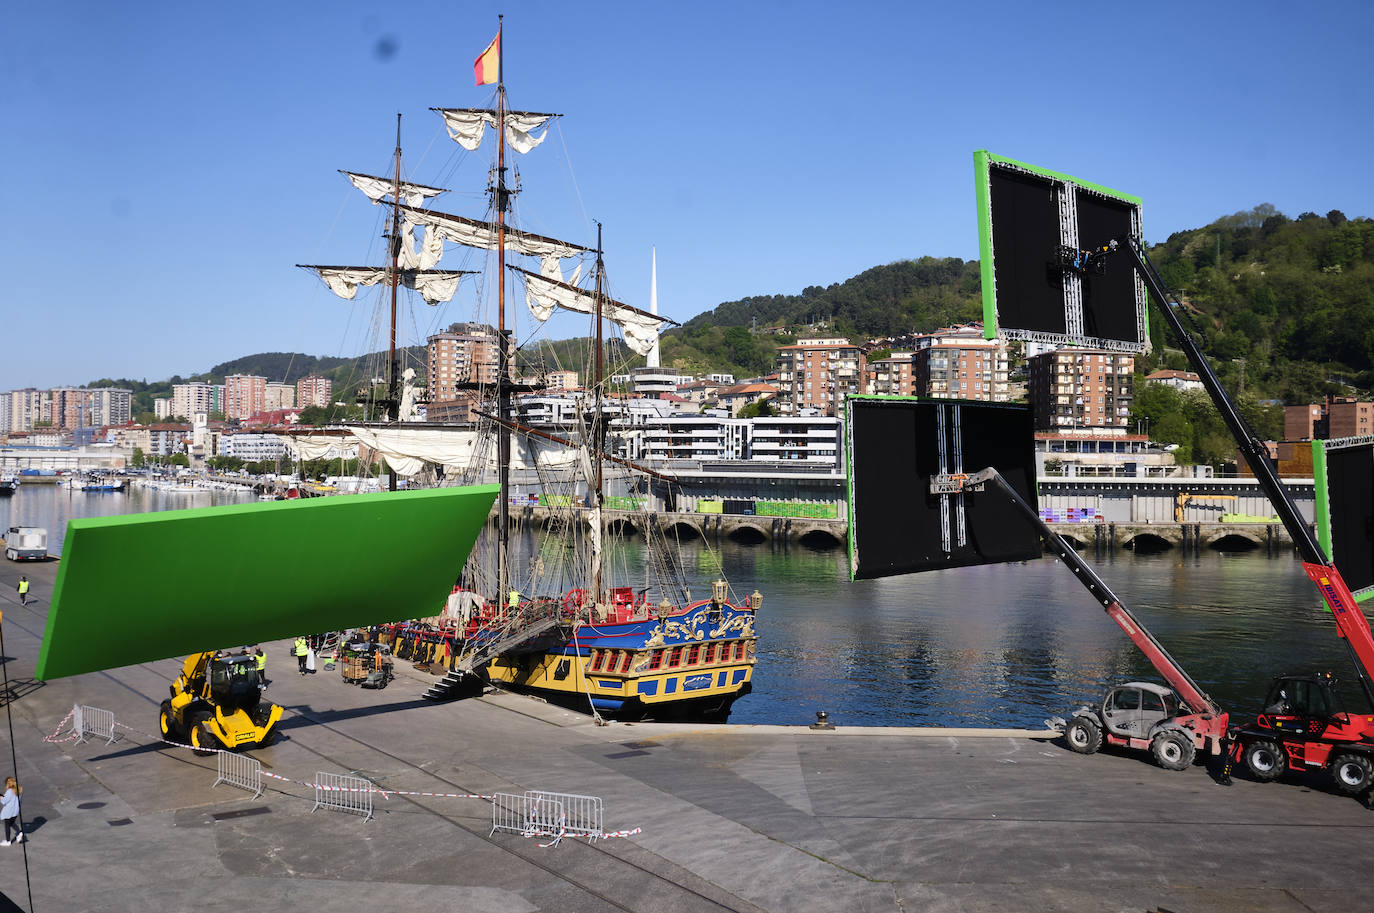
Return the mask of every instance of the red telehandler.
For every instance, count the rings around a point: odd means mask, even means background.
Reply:
[[[1254,724],[1231,730],[1232,743],[1223,777],[1224,783],[1234,762],[1241,761],[1258,780],[1274,780],[1286,770],[1328,770],[1340,792],[1355,796],[1367,791],[1374,782],[1374,713],[1351,713],[1341,706],[1331,673],[1278,676]],[[1269,459],[1267,448],[1233,404],[1195,341],[1179,319],[1179,306],[1133,236],[1090,251],[1080,251],[1078,269],[1091,269],[1117,250],[1125,250],[1234,438],[1256,478],[1294,542],[1306,572],[1320,592],[1349,651],[1366,700],[1374,711],[1374,642],[1369,623],[1334,563],[1325,556]]]

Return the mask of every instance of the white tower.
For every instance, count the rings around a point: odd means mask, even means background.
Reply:
[[[652,252],[650,310],[651,314],[658,315],[656,273],[656,248],[651,248]],[[659,341],[656,335],[652,348],[646,356],[646,366],[652,368],[658,368],[660,364],[660,354]]]

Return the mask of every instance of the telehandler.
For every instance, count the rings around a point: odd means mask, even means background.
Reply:
[[[171,699],[161,702],[159,728],[164,737],[171,740],[187,739],[194,748],[209,751],[223,748],[234,750],[267,746],[276,738],[275,727],[282,714],[282,707],[262,700],[262,689],[255,658],[250,655],[227,655],[221,651],[208,651],[191,655],[185,661],[182,672],[170,687]]]

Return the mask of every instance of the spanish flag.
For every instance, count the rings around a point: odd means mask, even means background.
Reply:
[[[498,34],[481,54],[476,59],[474,65],[475,79],[478,86],[499,82],[499,64],[501,37],[501,33],[498,29]]]

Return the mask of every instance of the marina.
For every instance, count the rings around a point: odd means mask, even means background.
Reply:
[[[753,692],[734,703],[730,724],[809,724],[822,709],[843,726],[1040,726],[1047,716],[1069,712],[1114,681],[1155,677],[1138,653],[1056,560],[950,570],[916,577],[850,582],[845,550],[777,541],[751,544],[687,539],[680,543],[684,563],[707,579],[719,566],[739,591],[767,590],[762,612],[768,633],[759,639]],[[1087,556],[1182,662],[1203,672],[1199,683],[1225,707],[1254,712],[1273,674],[1327,670],[1352,681],[1348,656],[1292,553],[1207,551],[1186,555],[1178,551]],[[186,496],[135,488],[125,493],[89,494],[35,484],[0,503],[0,521],[49,529],[49,551],[60,556],[66,519],[249,501],[252,494],[220,491]],[[641,538],[614,536],[606,543],[617,561],[634,570],[644,558]],[[512,535],[518,560],[527,561],[539,542],[535,530],[521,529]]]

